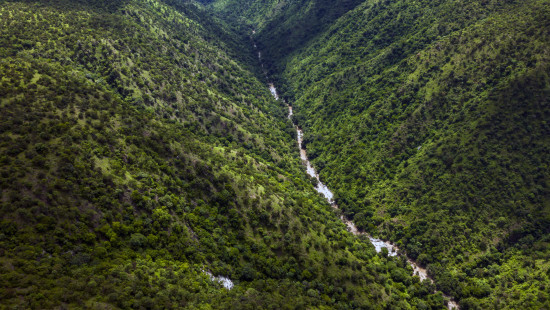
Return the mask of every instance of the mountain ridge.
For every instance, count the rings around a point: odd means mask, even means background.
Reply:
[[[393,241],[411,257],[428,268],[438,288],[460,300],[461,308],[539,308],[547,302],[546,287],[536,288],[547,270],[550,203],[548,199],[548,127],[545,121],[548,117],[548,1],[367,1],[348,11],[298,50],[278,51],[276,66],[271,73],[283,98],[292,104],[295,119],[305,132],[304,142],[309,156],[324,182],[335,192],[336,201],[350,219],[368,232]],[[509,266],[526,274],[517,286],[508,281],[515,277]],[[260,42],[265,36],[260,33],[255,37]],[[308,33],[308,27],[295,31]],[[286,41],[284,35],[274,40]],[[269,41],[259,47],[269,46]]]
[[[0,4],[0,26],[7,31],[0,33],[0,112],[4,117],[0,125],[0,300],[4,308],[127,308],[246,309],[325,308],[444,307],[444,298],[428,283],[421,283],[404,261],[377,253],[367,239],[353,238],[323,198],[316,193],[300,162],[292,124],[288,121],[284,104],[273,99],[265,83],[257,78],[256,62],[247,36],[218,21],[199,5],[149,0],[121,1],[5,1]],[[235,285],[229,290],[212,276],[228,278]]]

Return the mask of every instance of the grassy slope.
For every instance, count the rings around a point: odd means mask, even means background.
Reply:
[[[548,1],[428,1],[366,2],[345,16],[286,63],[284,95],[295,99],[296,118],[305,129],[308,152],[319,169],[322,177],[337,193],[338,201],[348,215],[364,229],[397,242],[410,256],[429,266],[440,288],[462,300],[463,307],[537,308],[548,303],[548,247],[550,217],[548,196],[549,102],[548,53],[549,5]]]
[[[114,308],[265,308],[336,307],[406,308],[412,306],[442,308],[442,295],[430,295],[431,285],[410,276],[404,261],[376,255],[370,243],[352,237],[320,196],[315,193],[299,161],[291,125],[286,119],[283,106],[271,98],[267,88],[247,70],[247,54],[235,61],[231,55],[248,43],[236,39],[230,43],[219,39],[236,36],[220,27],[192,4],[174,4],[174,8],[155,0],[131,1],[118,2],[86,1],[39,1],[3,2],[0,6],[0,28],[5,30],[0,35],[0,162],[0,298],[3,307],[40,308],[67,307]],[[231,278],[238,285],[227,291],[202,272],[206,269]]]

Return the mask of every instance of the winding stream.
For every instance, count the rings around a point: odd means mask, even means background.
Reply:
[[[303,130],[295,124],[294,126],[297,132],[297,139],[300,152],[300,157],[306,166],[306,173],[317,180],[317,185],[315,188],[317,192],[324,196],[333,208],[338,209],[337,205],[333,199],[334,195],[330,189],[323,183],[321,181],[318,174],[307,157],[306,151],[303,147]],[[361,231],[359,231],[354,223],[342,215],[341,219],[346,225],[348,229],[352,234],[357,236],[362,235],[366,235],[375,248],[376,252],[381,252],[383,248],[387,248],[389,256],[397,256],[399,251],[398,247],[388,241],[375,238]],[[428,280],[432,282],[434,281],[428,276],[427,270],[421,267],[411,260],[407,258],[408,263],[413,267],[413,274],[418,276],[421,281]],[[448,309],[459,309],[459,305],[448,296],[444,294],[442,294],[448,302],[447,305]],[[277,91],[273,83],[268,83],[269,90],[277,101],[279,98]],[[283,100],[283,101],[287,106],[289,111],[288,115],[288,119],[292,120],[293,110],[292,106]],[[261,62],[261,54],[259,51],[258,56]]]

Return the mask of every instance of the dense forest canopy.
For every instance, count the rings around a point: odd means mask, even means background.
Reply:
[[[1,308],[213,309],[443,309],[448,301],[443,293],[455,299],[462,309],[550,309],[550,193],[549,189],[550,141],[550,1],[398,0],[392,1],[326,0],[124,0],[0,1],[0,302]],[[305,131],[304,142],[309,157],[324,182],[335,192],[337,211],[314,188],[315,181],[306,174],[285,102],[293,105],[293,120]],[[353,236],[339,218],[343,214],[362,230],[396,244],[406,256],[389,256],[387,250],[377,253],[366,236]],[[434,282],[414,276],[406,257],[427,268]],[[266,85],[274,81],[284,101],[273,99]],[[222,277],[235,286],[224,288]]]
[[[548,305],[548,289],[550,223],[549,178],[550,119],[549,38],[550,2],[544,1],[364,1],[321,31],[309,15],[305,28],[295,27],[292,36],[309,39],[296,49],[261,51],[276,60],[269,67],[285,98],[293,104],[295,117],[305,132],[304,142],[310,158],[324,180],[336,193],[336,200],[348,218],[370,233],[393,241],[413,259],[427,267],[438,288],[460,300],[461,308],[538,308]],[[280,16],[290,15],[297,19],[306,15],[291,9],[292,4],[273,0],[272,5],[279,4],[281,9],[272,17],[257,9],[248,10],[248,22],[260,30],[255,37],[261,48],[270,49],[275,34],[269,25]],[[221,12],[240,1],[220,0],[213,7]],[[281,32],[278,41],[289,42]],[[298,1],[304,8],[309,1]]]
[[[247,34],[240,34],[193,2],[143,0],[115,1],[10,1],[1,3],[0,66],[0,112],[2,116],[0,135],[1,217],[0,234],[1,306],[8,308],[200,308],[271,309],[325,307],[335,308],[444,307],[444,299],[430,283],[420,283],[404,260],[377,254],[368,240],[353,237],[320,195],[316,193],[299,160],[294,131],[282,103],[274,100],[256,72],[258,65]],[[235,286],[227,290],[212,275],[227,277]]]

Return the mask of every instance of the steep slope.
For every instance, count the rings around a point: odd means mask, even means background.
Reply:
[[[252,67],[244,38],[216,22],[192,2],[144,0],[111,1],[6,1],[0,4],[0,138],[0,298],[2,307],[11,308],[224,308],[246,309],[341,308],[443,308],[442,294],[432,294],[433,285],[419,282],[403,259],[377,255],[368,241],[352,237],[327,204],[314,190],[300,162],[293,129],[282,104],[272,99],[266,87],[247,68]],[[207,273],[230,278],[236,286],[227,290]]]
[[[348,217],[370,233],[392,240],[412,258],[427,266],[440,289],[460,299],[463,308],[498,308],[521,309],[548,307],[549,240],[550,236],[549,166],[550,131],[547,122],[550,104],[549,55],[550,5],[548,1],[450,1],[366,1],[340,18],[328,29],[297,51],[285,51],[275,59],[286,61],[278,66],[284,68],[280,82],[283,95],[294,107],[295,117],[306,132],[305,141],[309,155],[324,181],[336,191],[337,202]]]
[[[360,0],[302,0],[296,1],[280,0],[263,0],[259,1],[251,0],[218,0],[214,1],[201,1],[210,4],[211,9],[230,24],[237,25],[250,31],[254,30],[257,44],[259,49],[263,55],[263,61],[269,76],[276,75],[271,78],[277,78],[277,74],[282,70],[285,57],[305,46],[319,34],[328,29],[329,26],[341,16],[364,1]]]

